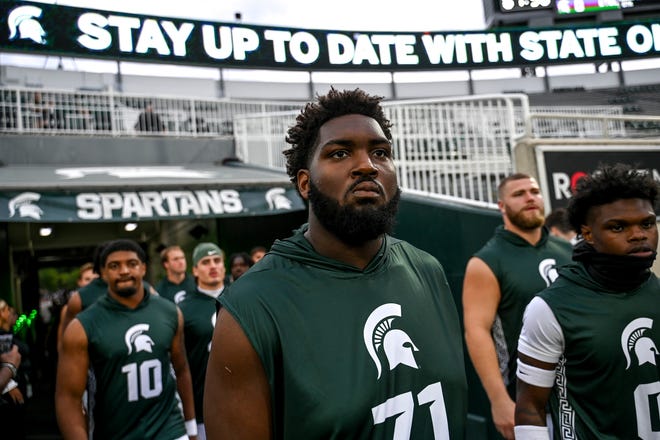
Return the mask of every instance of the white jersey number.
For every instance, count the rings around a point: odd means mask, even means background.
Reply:
[[[141,397],[145,399],[153,398],[159,396],[162,391],[162,373],[161,362],[157,359],[143,361],[138,367],[137,363],[126,364],[121,371],[127,375],[128,399],[130,403],[136,401]]]
[[[654,422],[658,422],[660,415],[658,409],[660,405],[660,382],[638,385],[634,393],[638,435],[643,440],[655,440],[660,439],[660,431],[653,431]]]
[[[372,409],[374,424],[384,423],[389,418],[394,418],[395,422],[393,440],[406,440],[410,439],[415,403],[411,392],[406,392],[391,398]],[[450,440],[449,434],[447,416],[442,387],[442,383],[438,382],[429,385],[417,394],[417,401],[419,406],[431,403],[429,408],[434,434],[434,440]]]

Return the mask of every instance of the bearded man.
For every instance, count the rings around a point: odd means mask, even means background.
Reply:
[[[539,186],[535,179],[526,174],[516,173],[503,179],[498,188],[498,205],[504,224],[497,227],[494,236],[469,260],[466,269],[462,293],[466,344],[472,362],[490,401],[492,418],[496,429],[505,439],[513,439],[516,373],[517,343],[522,325],[523,312],[535,294],[549,285],[558,276],[555,267],[571,262],[571,245],[565,241],[550,235],[544,224],[544,202]]]
[[[208,439],[231,438],[278,439],[317,438],[329,439],[464,438],[467,406],[467,391],[459,321],[444,271],[436,259],[409,244],[388,235],[394,222],[399,196],[389,121],[385,118],[379,99],[360,90],[342,91],[333,90],[313,103],[307,104],[288,133],[287,171],[302,197],[309,201],[308,222],[286,240],[277,240],[267,255],[236,281],[220,299],[222,305],[217,321],[207,370],[204,411]]]
[[[64,439],[153,439],[172,440],[195,439],[197,435],[191,377],[185,351],[183,332],[183,316],[174,303],[148,292],[143,281],[146,271],[146,255],[138,244],[130,240],[114,240],[102,249],[99,259],[101,276],[107,285],[107,293],[83,311],[65,328],[58,364],[55,399],[57,420]],[[82,400],[90,369],[94,374],[96,386],[89,394],[86,418],[82,410]]]

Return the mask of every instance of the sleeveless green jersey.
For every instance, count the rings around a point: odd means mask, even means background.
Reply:
[[[660,283],[654,274],[637,289],[626,292],[614,292],[596,283],[580,262],[561,269],[559,279],[539,295],[550,307],[561,328],[564,339],[564,353],[558,364],[556,381],[550,400],[555,435],[556,439],[660,439],[660,371],[658,367],[660,340]]]
[[[206,371],[210,347],[216,320],[216,306],[217,300],[195,289],[187,294],[185,298],[178,304],[184,317],[184,333],[186,350],[192,378],[195,407],[195,413],[198,423],[203,423],[203,400]]]
[[[386,237],[379,252],[364,270],[317,254],[303,235],[305,226],[291,238],[275,243],[268,255],[230,286],[220,301],[239,323],[260,357],[270,385],[274,439],[463,439],[467,408],[467,390],[461,332],[456,308],[442,267],[432,256],[400,240]]]
[[[141,304],[135,309],[128,309],[107,294],[77,316],[81,323],[87,336],[90,365],[96,379],[96,391],[90,406],[93,410],[94,440],[115,439],[119,440],[136,439],[171,440],[185,435],[182,411],[178,406],[175,379],[171,372],[170,350],[178,323],[176,305],[155,295],[146,294]]]
[[[541,238],[537,245],[532,245],[518,235],[505,229],[501,225],[496,228],[494,236],[474,255],[489,266],[499,283],[501,297],[492,331],[501,372],[510,395],[515,400],[517,345],[521,329],[524,310],[533,297],[557,278],[556,267],[570,263],[572,256],[572,247],[569,242],[550,235],[544,226]]]
[[[179,285],[172,282],[166,277],[161,280],[155,287],[156,291],[163,297],[178,304],[185,296],[186,294],[196,290],[196,285],[194,277],[187,272],[184,279]]]
[[[106,294],[108,290],[108,286],[106,282],[100,277],[94,279],[88,284],[78,290],[81,302],[81,310],[84,310]]]

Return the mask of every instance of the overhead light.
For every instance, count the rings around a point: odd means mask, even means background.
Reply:
[[[43,237],[47,237],[51,235],[52,233],[52,227],[41,227],[39,230],[39,235]]]
[[[136,223],[126,223],[124,227],[125,231],[130,232],[134,231],[138,228],[138,224]]]

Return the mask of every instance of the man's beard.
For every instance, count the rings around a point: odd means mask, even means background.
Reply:
[[[540,227],[544,224],[544,218],[543,207],[538,211],[538,215],[530,216],[524,209],[517,212],[513,212],[509,207],[505,205],[506,214],[512,224],[523,230],[532,230],[536,229]]]
[[[341,206],[338,201],[324,194],[314,183],[310,181],[309,201],[313,212],[323,226],[345,244],[352,246],[358,246],[375,239],[386,233],[390,233],[395,223],[401,191],[399,187],[389,203],[377,206],[367,201],[358,205]],[[370,180],[371,179],[363,179],[355,184]]]
[[[133,286],[131,287],[127,287],[121,288],[117,287],[116,283],[115,286],[114,293],[115,293],[119,296],[125,298],[133,296],[137,292],[137,288]]]

